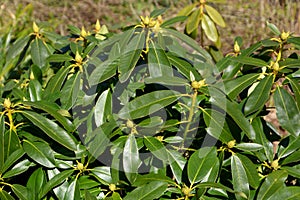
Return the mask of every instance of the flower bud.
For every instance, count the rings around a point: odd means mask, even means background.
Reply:
[[[228,142],[227,145],[229,149],[233,148],[235,146],[236,142],[236,140],[232,140]]]
[[[236,53],[240,53],[240,47],[237,41],[235,41],[234,46],[234,52]]]
[[[110,184],[109,187],[110,191],[115,191],[117,189],[115,184]]]
[[[83,171],[84,169],[84,165],[83,164],[78,162],[77,167],[78,170]]]
[[[271,163],[271,167],[275,170],[278,170],[280,167],[278,161],[278,159],[275,159],[277,160],[273,160]]]
[[[4,99],[4,103],[3,104],[4,108],[8,109],[11,108],[12,103],[11,103],[10,99],[6,98],[8,99]]]
[[[281,39],[283,40],[287,40],[290,35],[290,32],[285,32],[283,31],[280,36]]]
[[[84,38],[87,36],[87,33],[83,25],[81,31],[80,35]]]
[[[127,120],[126,125],[128,128],[133,128],[134,127],[134,123],[130,120]]]
[[[82,58],[78,51],[76,51],[75,59],[76,63],[81,64],[82,62]]]
[[[99,20],[97,19],[95,26],[95,32],[98,33],[100,31],[101,27]]]
[[[33,22],[33,29],[34,33],[38,33],[39,32],[39,28],[35,22]]]

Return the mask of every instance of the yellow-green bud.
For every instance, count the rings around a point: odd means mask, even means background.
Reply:
[[[8,99],[4,99],[4,103],[3,104],[4,108],[8,109],[11,108],[12,103],[11,103],[10,99],[6,98]]]
[[[240,47],[238,43],[236,42],[238,41],[235,41],[234,46],[234,51],[235,53],[239,53],[240,51]]]
[[[272,66],[272,69],[277,72],[278,70],[279,72],[280,66],[279,68],[279,63],[278,62],[274,62]]]
[[[233,148],[235,146],[236,142],[236,140],[232,140],[228,142],[227,145],[229,149]]]
[[[98,32],[100,31],[101,27],[99,20],[97,19],[95,26],[95,32],[99,33]]]
[[[206,85],[205,80],[204,78],[203,80],[199,81],[192,81],[191,85],[193,89],[197,89],[196,90]]]
[[[77,169],[81,171],[84,170],[84,165],[83,164],[78,162],[77,167]]]
[[[128,128],[133,128],[134,127],[134,123],[130,120],[127,120],[126,125]]]
[[[33,22],[33,29],[34,33],[38,33],[39,32],[39,28],[35,22]]]
[[[280,36],[282,40],[287,40],[290,35],[290,32],[285,32],[283,31]]]
[[[83,38],[87,36],[87,33],[84,27],[85,26],[82,26],[81,33],[80,34]]]
[[[110,184],[109,187],[110,191],[115,191],[117,189],[115,184]]]
[[[82,58],[78,51],[76,51],[75,59],[76,63],[81,64],[82,62]]]
[[[277,160],[273,160],[271,163],[271,167],[275,170],[278,170],[280,167],[278,161],[278,159],[275,159]]]

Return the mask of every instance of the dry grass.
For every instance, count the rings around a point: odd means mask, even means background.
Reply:
[[[188,4],[191,0],[131,0],[127,1],[123,0],[62,0],[3,0],[0,4],[0,32],[9,27],[14,27],[18,30],[28,27],[33,21],[42,22],[47,20],[54,30],[63,35],[67,33],[67,25],[85,26],[90,29],[97,19],[100,19],[101,23],[107,25],[111,31],[116,30],[123,26],[138,22],[138,16],[149,12],[157,7],[161,8],[166,6],[170,7],[165,16],[170,17],[174,16],[183,6]],[[235,36],[241,36],[244,40],[244,48],[259,40],[268,37],[272,35],[265,25],[267,20],[275,24],[282,30],[294,32],[295,35],[300,35],[300,4],[293,0],[286,0],[286,5],[280,5],[279,0],[228,0],[227,3],[219,4],[213,4],[223,15],[228,26],[220,30],[223,45],[222,49],[225,54],[231,50]],[[30,4],[33,6],[33,13],[30,15],[30,9],[20,15],[21,10],[17,10],[20,5],[23,7]]]

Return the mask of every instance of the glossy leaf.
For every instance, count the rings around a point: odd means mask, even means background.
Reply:
[[[15,200],[11,195],[4,190],[1,189],[0,192],[0,199],[3,200]]]
[[[181,10],[179,12],[177,15],[180,16],[186,16],[190,15],[190,14],[193,10],[195,8],[195,4],[191,4],[185,7]]]
[[[232,155],[231,159],[231,163],[232,181],[234,190],[237,192],[236,197],[238,199],[247,199],[249,196],[250,195],[250,191],[248,179],[246,172],[242,163],[240,159],[236,155]]]
[[[207,12],[207,13],[212,20],[217,24],[222,27],[225,27],[226,26],[225,22],[223,18],[217,10],[210,6],[206,4],[205,3],[205,8]]]
[[[139,59],[141,54],[144,47],[145,37],[145,32],[143,31],[137,35],[135,35],[129,43],[125,51],[125,52],[122,53],[120,59],[119,71],[121,75],[120,76],[120,81],[121,83],[126,81],[128,79]]]
[[[176,178],[177,183],[181,183],[182,181],[182,175],[184,167],[186,163],[186,161],[182,155],[178,152],[173,150],[168,150],[169,159],[168,160],[170,164],[170,167],[174,176],[175,180]]]
[[[148,56],[148,68],[150,76],[150,77],[154,78],[155,77],[162,77],[160,76],[168,77],[172,77],[173,71],[170,63],[164,49],[163,49],[157,44],[152,41],[150,41]]]
[[[99,126],[103,124],[106,120],[106,118],[110,113],[111,115],[112,109],[112,97],[111,93],[109,89],[108,89],[103,92],[102,93],[98,99],[95,106],[95,112],[94,110],[95,118],[95,122],[97,126]]]
[[[289,84],[290,82],[295,98],[296,102],[299,108],[300,106],[300,85],[297,81],[296,79],[289,79]]]
[[[50,79],[44,91],[43,95],[43,99],[46,100],[53,99],[54,102],[59,96],[61,88],[66,78],[69,71],[69,68],[67,67],[61,67],[57,73]]]
[[[211,169],[211,166],[215,165],[218,161],[217,157],[216,150],[215,148],[205,147],[203,147],[192,154],[188,162],[187,171],[189,180],[192,185],[199,182],[206,176],[208,176]]]
[[[39,168],[33,172],[30,176],[27,182],[26,187],[27,187],[29,191],[28,195],[29,199],[36,199],[38,198],[38,194],[44,185],[46,181],[45,172],[41,169],[43,168]]]
[[[230,58],[233,60],[246,65],[250,65],[258,67],[263,67],[268,65],[267,62],[264,61],[260,59],[251,57],[241,56],[237,56],[239,57]]]
[[[292,186],[288,187],[284,187],[279,190],[277,190],[279,191],[275,193],[268,199],[276,199],[293,200],[300,199],[300,187],[298,186]]]
[[[167,188],[167,183],[164,182],[154,181],[144,185],[143,185],[135,189],[128,194],[122,199],[125,200],[133,200],[131,199],[140,200],[151,200],[159,198],[166,190]]]
[[[252,73],[254,74],[247,74],[239,77],[235,79],[231,80],[225,82],[224,85],[226,89],[226,94],[232,99],[236,98],[238,94],[239,94],[245,89],[249,86],[255,81],[256,81],[259,76],[259,74],[258,74]]]
[[[31,80],[29,83],[29,92],[30,100],[33,101],[40,101],[42,98],[42,87],[40,83],[36,80]]]
[[[6,132],[5,130],[4,115],[0,115],[0,172],[3,173],[4,169],[3,171],[3,166],[6,158],[5,151],[5,132]]]
[[[169,90],[158,90],[160,91],[155,91],[138,97],[131,101],[127,104],[119,111],[118,116],[123,119],[135,119],[143,117],[153,113],[169,105],[178,99],[179,95],[179,93],[175,91]]]
[[[269,98],[270,93],[273,83],[274,77],[272,76],[268,76],[264,78],[263,78],[255,88],[253,92],[250,94],[246,103],[244,109],[245,114],[248,115],[257,111],[263,107],[266,102]]]
[[[218,32],[215,25],[211,19],[205,14],[204,13],[201,21],[201,26],[205,33],[205,34],[208,38],[210,40],[214,42],[217,42],[218,38],[219,37]]]
[[[55,187],[60,184],[68,178],[74,171],[75,170],[66,170],[59,173],[50,179],[42,188],[38,196],[39,196],[40,200],[42,198],[50,191]]]
[[[257,199],[270,199],[271,196],[279,190],[280,190],[285,187],[285,183],[284,183],[288,175],[286,171],[284,170],[277,170],[279,171],[275,171],[268,175],[266,179],[264,181],[259,190],[259,192],[257,196]]]
[[[260,182],[260,178],[256,168],[258,167],[246,156],[241,154],[237,154],[237,156],[240,160],[246,173],[249,183],[250,186],[256,189],[259,187]]]
[[[145,184],[148,183],[156,181],[159,182],[164,182],[172,185],[177,184],[172,179],[167,176],[164,176],[160,174],[155,174],[149,173],[151,174],[142,175],[138,175],[136,181],[134,183],[135,186],[140,186]]]
[[[80,82],[82,74],[79,72],[75,74],[68,79],[62,89],[61,92],[60,100],[62,104],[62,108],[68,110],[73,107],[78,97],[79,91],[81,90],[80,86]]]
[[[30,106],[35,108],[40,109],[46,112],[56,119],[68,132],[73,132],[76,128],[72,122],[67,118],[60,114],[60,108],[55,104],[44,101],[31,102],[29,101],[24,101],[23,104],[27,106]]]
[[[4,178],[8,178],[19,175],[20,174],[21,174],[29,169],[30,167],[35,166],[35,164],[31,162],[27,159],[23,160],[18,163],[11,169],[5,173],[4,173],[2,177]]]
[[[110,167],[104,166],[98,166],[100,167],[96,167],[91,170],[91,174],[92,173],[99,179],[106,184],[108,184],[113,183],[111,175],[111,171]]]
[[[71,200],[69,199],[76,200],[80,200],[80,195],[79,186],[76,179],[72,181],[68,188],[67,192],[65,193],[64,200]]]
[[[46,64],[46,60],[49,55],[49,53],[46,45],[43,40],[36,38],[31,44],[31,55],[33,63],[38,66],[42,69],[44,68]]]
[[[275,92],[274,94],[274,98],[276,109],[276,114],[279,121],[280,125],[290,133],[297,137],[300,133],[300,112],[299,108],[295,102],[295,101],[291,95],[284,89],[280,87],[277,87]]]
[[[157,139],[153,137],[145,137],[144,140],[144,142],[146,146],[150,151],[153,155],[164,162],[168,160],[168,154],[166,150],[164,145]]]
[[[31,111],[25,111],[25,110],[21,112],[25,117],[31,121],[31,122],[42,130],[50,137],[54,140],[67,148],[71,150],[75,150],[77,149],[76,144],[72,136],[68,134],[65,130],[60,127],[54,122],[48,119],[41,115]]]
[[[168,19],[161,24],[160,27],[166,27],[174,24],[178,22],[182,22],[186,20],[188,18],[185,16],[177,16],[175,17],[174,17],[170,19]]]
[[[199,8],[197,8],[189,17],[187,21],[186,27],[186,31],[189,35],[191,33],[196,29],[197,29],[201,19],[201,13]]]
[[[209,134],[215,138],[225,143],[226,143],[234,139],[231,133],[227,123],[225,120],[225,114],[223,114],[216,110],[208,109],[204,109],[202,110],[203,114],[205,123],[207,127],[206,130],[208,133]]]
[[[5,171],[7,170],[17,161],[22,157],[25,153],[23,149],[24,148],[21,148],[15,151],[11,154],[9,156],[5,161],[3,164],[3,166],[1,170],[1,173],[7,172]]]
[[[255,143],[240,143],[236,145],[235,144],[235,148],[245,151],[257,151],[263,148],[263,145]]]
[[[136,140],[134,135],[132,134],[130,134],[127,139],[124,147],[123,156],[123,166],[127,179],[132,183],[134,182],[136,178],[138,173],[138,169],[141,163],[139,156],[138,148]]]
[[[43,142],[33,142],[26,140],[23,141],[23,146],[24,150],[28,156],[34,160],[38,163],[46,167],[52,168],[55,167],[54,154],[53,150],[51,149],[49,145]]]
[[[29,192],[27,188],[25,186],[18,184],[13,184],[12,187],[12,189],[15,195],[21,200],[28,200],[28,192]]]

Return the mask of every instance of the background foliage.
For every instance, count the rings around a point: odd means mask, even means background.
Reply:
[[[266,24],[272,37],[257,41],[246,48],[242,47],[243,37],[236,37],[228,54],[204,50],[197,42],[174,28],[189,19],[183,16],[168,17],[164,9],[151,12],[150,16],[142,16],[140,21],[114,33],[95,20],[93,28],[68,26],[68,35],[57,34],[46,23],[34,23],[27,28],[27,15],[20,9],[19,19],[23,19],[25,29],[19,29],[18,25],[12,24],[1,37],[0,89],[1,103],[0,130],[0,199],[191,199],[296,199],[300,197],[299,182],[300,87],[299,82],[299,59],[300,39],[297,35],[278,28],[272,23]],[[276,112],[276,124],[268,122],[265,117]],[[33,9],[29,5],[25,10]]]

